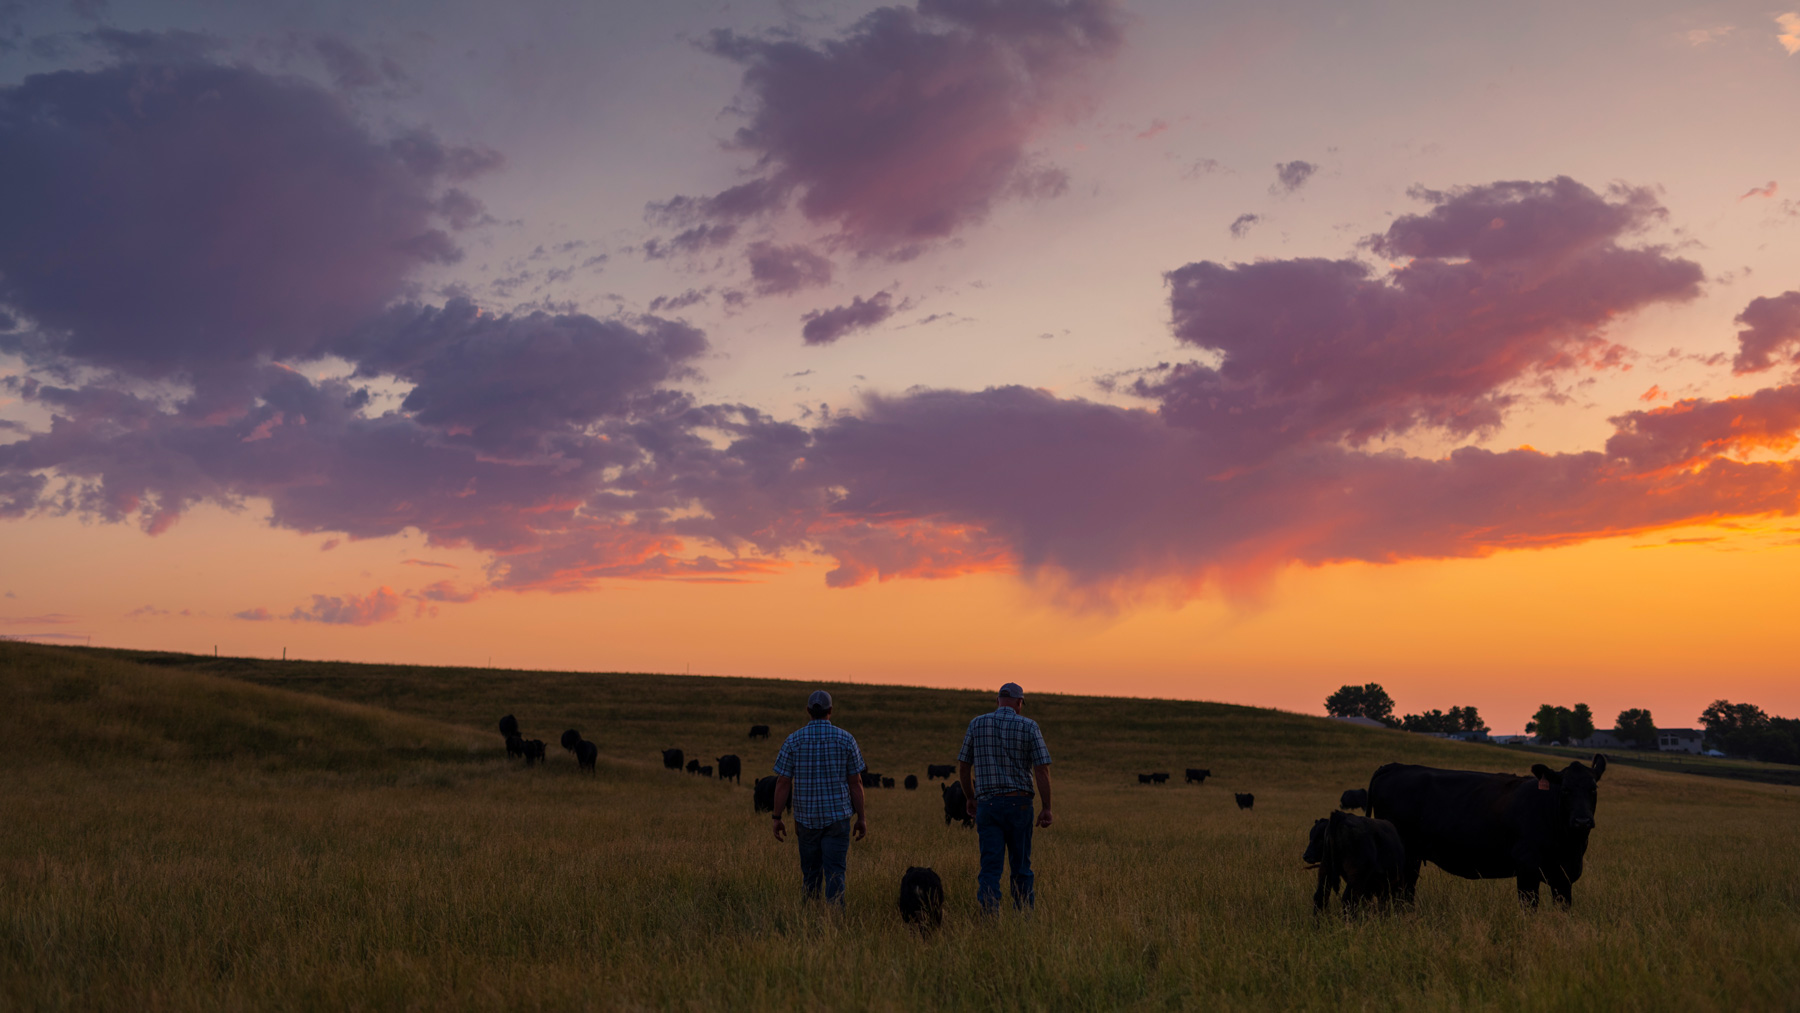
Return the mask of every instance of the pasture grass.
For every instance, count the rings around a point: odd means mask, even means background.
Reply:
[[[1347,726],[1281,712],[1195,703],[1033,695],[1028,701],[1056,756],[1057,826],[1037,834],[1038,910],[985,921],[973,911],[974,832],[944,824],[938,789],[869,791],[870,838],[852,847],[846,911],[803,903],[793,845],[773,843],[766,815],[751,813],[749,779],[764,772],[811,686],[776,681],[253,662],[0,644],[0,1009],[878,1009],[1795,1009],[1800,986],[1800,789],[1613,766],[1602,783],[1596,830],[1573,910],[1521,911],[1509,882],[1467,882],[1427,868],[1414,910],[1352,923],[1310,914],[1311,878],[1298,860],[1310,822],[1387,760],[1523,771],[1530,755]],[[897,778],[953,757],[964,723],[989,704],[986,694],[848,685],[828,687],[874,768]],[[949,901],[944,931],[922,940],[901,926],[893,905],[906,866],[931,865],[944,877]],[[661,770],[657,750],[745,757],[743,787]],[[529,771],[504,759],[494,722],[507,711],[552,748],[549,764]],[[598,776],[582,776],[554,738],[572,724],[602,748]],[[1211,767],[1205,787],[1179,785],[1183,766]],[[1170,770],[1171,785],[1138,787],[1134,773]],[[751,722],[773,726],[769,743],[744,740]],[[1239,813],[1231,792],[1254,791],[1256,809]]]

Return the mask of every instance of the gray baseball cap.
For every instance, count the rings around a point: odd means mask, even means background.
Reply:
[[[823,690],[817,690],[810,695],[807,705],[808,709],[816,708],[831,709],[833,705],[831,695]]]
[[[999,696],[1003,698],[1019,699],[1022,700],[1023,696],[1023,690],[1017,683],[1009,682],[999,688]]]

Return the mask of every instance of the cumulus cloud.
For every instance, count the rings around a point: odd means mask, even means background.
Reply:
[[[1261,221],[1261,217],[1253,213],[1245,213],[1238,216],[1229,227],[1230,234],[1235,238],[1241,238],[1249,232],[1252,227]]]
[[[417,267],[456,260],[461,252],[440,225],[441,188],[494,166],[493,152],[448,146],[422,131],[383,140],[361,126],[337,96],[298,80],[167,52],[168,39],[116,34],[129,58],[97,70],[38,74],[0,92],[0,247],[0,305],[32,326],[0,337],[0,348],[40,362],[57,355],[155,377],[182,370],[216,373],[264,357],[296,357],[319,351],[327,337],[380,309]]]
[[[710,51],[744,66],[742,107],[749,120],[734,137],[734,148],[753,156],[762,176],[712,196],[675,198],[651,208],[656,220],[720,228],[794,204],[809,220],[837,227],[840,241],[859,252],[900,255],[979,222],[1004,200],[1053,196],[1067,184],[1060,171],[1034,163],[1029,150],[1047,128],[1083,110],[1092,72],[1118,52],[1122,18],[1111,0],[920,0],[915,7],[879,7],[837,36],[813,44],[784,36],[756,37],[718,31],[706,43]]]
[[[1776,296],[1756,298],[1737,316],[1735,322],[1745,327],[1738,332],[1739,350],[1733,361],[1733,371],[1740,374],[1764,371],[1776,365],[1779,359],[1789,363],[1800,363],[1800,290],[1792,290]]]
[[[1294,160],[1284,163],[1279,163],[1275,166],[1276,172],[1276,180],[1270,187],[1270,192],[1279,195],[1293,194],[1302,188],[1319,169],[1317,165],[1301,160]]]
[[[761,295],[784,294],[828,284],[831,280],[833,272],[831,261],[802,245],[782,246],[767,242],[756,242],[746,248],[754,289]]]
[[[390,588],[382,586],[363,596],[353,594],[342,596],[313,595],[311,607],[296,607],[287,618],[291,621],[314,622],[331,625],[366,626],[398,618],[402,598]]]
[[[896,312],[890,292],[882,291],[868,298],[854,297],[850,304],[809,312],[803,318],[802,338],[807,345],[831,344],[849,333],[870,328],[886,320]]]

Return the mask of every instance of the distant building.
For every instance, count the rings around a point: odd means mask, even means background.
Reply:
[[[1659,751],[1682,752],[1700,754],[1703,748],[1703,732],[1692,729],[1658,729],[1657,743]]]
[[[1488,733],[1481,731],[1461,731],[1450,733],[1447,737],[1456,741],[1485,743],[1492,741]]]
[[[1536,737],[1531,735],[1517,734],[1513,735],[1507,735],[1491,736],[1489,741],[1495,744],[1506,745],[1519,745],[1532,743]]]
[[[1384,729],[1390,727],[1379,721],[1360,716],[1349,716],[1345,717],[1333,716],[1328,719],[1332,720],[1365,727]]]
[[[1633,744],[1619,738],[1616,734],[1609,730],[1596,730],[1587,737],[1570,741],[1568,745],[1581,748],[1621,750],[1635,748]]]

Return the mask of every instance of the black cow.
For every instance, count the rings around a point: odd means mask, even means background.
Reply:
[[[1138,774],[1137,776],[1139,784],[1153,784],[1153,775],[1149,774]]]
[[[864,770],[860,774],[862,786],[866,788],[879,788],[881,785],[881,775]]]
[[[918,779],[916,775],[909,774],[905,778],[903,783],[906,790],[916,790],[919,784]]]
[[[776,775],[768,775],[757,780],[753,787],[753,812],[772,812],[774,808],[774,802],[777,779]],[[787,807],[791,809],[791,799]]]
[[[1185,783],[1199,783],[1203,785],[1206,778],[1211,775],[1211,771],[1208,769],[1187,768],[1185,772]]]
[[[1368,791],[1374,815],[1394,823],[1407,849],[1403,897],[1412,901],[1422,862],[1430,861],[1451,874],[1466,878],[1515,878],[1521,904],[1536,906],[1541,882],[1549,882],[1554,900],[1565,905],[1572,903],[1572,884],[1581,877],[1590,832],[1594,829],[1598,782],[1606,767],[1606,758],[1596,753],[1591,767],[1575,761],[1559,772],[1539,763],[1532,766],[1532,776],[1448,770],[1405,764],[1384,764],[1372,777]]]
[[[1255,799],[1253,794],[1245,793],[1235,793],[1235,800],[1237,805],[1240,810],[1245,810],[1253,808]]]
[[[881,777],[881,786],[885,789],[891,789],[895,787],[896,783],[895,779],[891,777]]]
[[[1348,789],[1342,793],[1338,808],[1347,811],[1362,810],[1365,816],[1370,815],[1367,789]]]
[[[563,748],[575,754],[579,769],[594,772],[598,749],[594,744],[583,739],[576,729],[568,729],[561,736],[561,744]]]
[[[524,739],[519,734],[515,733],[506,737],[505,742],[506,750],[509,758],[524,758]]]
[[[927,780],[936,779],[950,779],[955,773],[955,765],[946,765],[928,764],[927,769]]]
[[[545,760],[546,756],[546,744],[540,740],[533,739],[524,741],[522,745],[525,763],[528,767],[534,763],[542,764]]]
[[[686,772],[693,774],[698,772],[700,768],[700,764],[697,758],[688,760],[685,766]]]
[[[965,827],[973,827],[973,820],[967,813],[967,799],[960,780],[941,787],[944,802],[945,820],[947,826],[953,821],[961,821]]]
[[[718,769],[718,776],[720,780],[729,779],[741,784],[741,759],[733,753],[716,758]]]
[[[1151,775],[1152,782],[1156,784],[1162,784],[1167,782],[1170,778],[1170,774],[1163,772],[1158,772]]]
[[[511,737],[520,735],[518,722],[513,715],[509,714],[502,717],[499,722],[499,730],[503,737]]]
[[[1403,889],[1405,849],[1397,829],[1388,821],[1363,817],[1344,812],[1333,812],[1330,817],[1315,822],[1302,860],[1318,870],[1318,884],[1313,898],[1316,913],[1326,909],[1329,898],[1343,884],[1342,908],[1346,915],[1355,913],[1364,902],[1372,901],[1383,911]]]
[[[682,749],[666,749],[662,751],[664,769],[677,770],[682,769],[684,757]]]
[[[698,767],[697,772],[700,776],[711,778],[714,773],[714,769],[712,765],[704,765]]]
[[[766,725],[754,725],[750,727],[749,738],[753,740],[758,739],[768,739],[770,735],[770,728]]]
[[[904,922],[915,927],[927,935],[941,926],[944,901],[944,892],[940,877],[931,868],[909,867],[903,877],[898,905]]]

